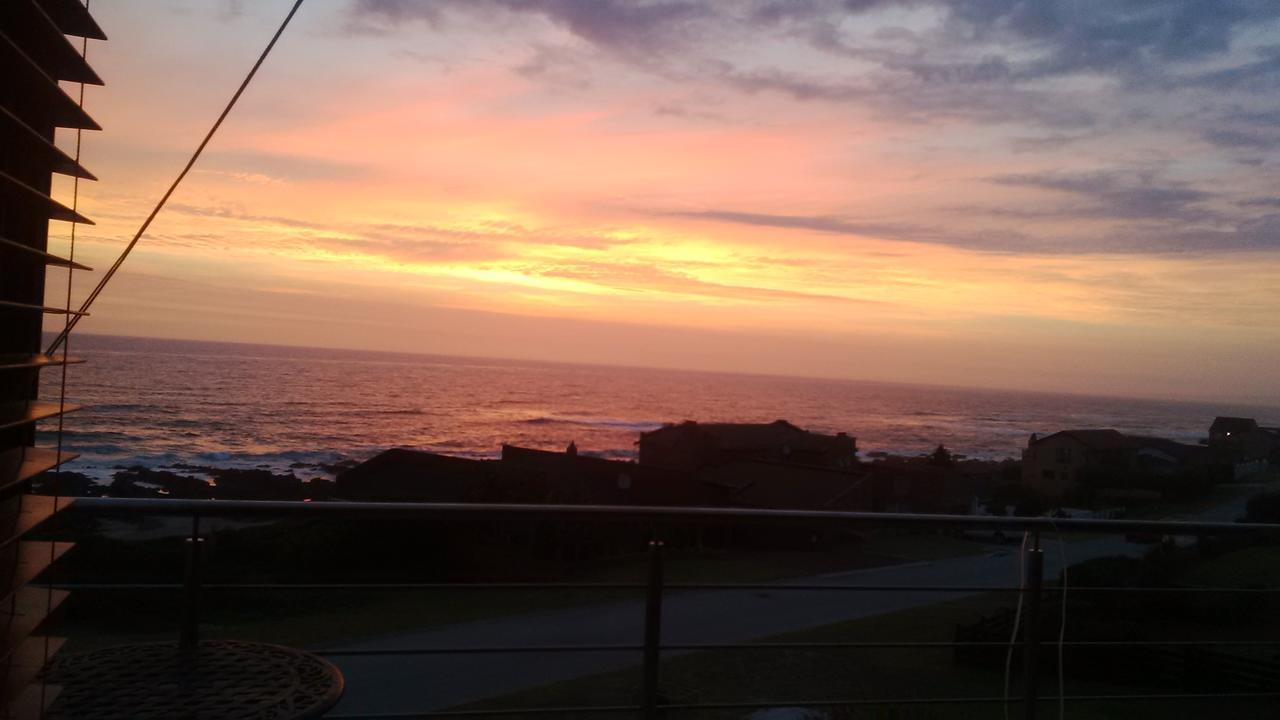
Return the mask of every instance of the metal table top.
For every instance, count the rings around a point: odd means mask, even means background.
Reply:
[[[47,675],[47,682],[62,688],[47,715],[48,720],[241,720],[274,720],[318,718],[337,703],[344,689],[342,674],[331,663],[304,651],[263,643],[222,640],[200,642],[194,652],[181,650],[177,643],[153,643],[112,647],[55,659]]]

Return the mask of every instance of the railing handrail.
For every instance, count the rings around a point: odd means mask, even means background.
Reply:
[[[1045,592],[1042,534],[1075,532],[1138,533],[1180,536],[1252,533],[1280,534],[1280,524],[1169,520],[1117,520],[1041,517],[1016,517],[705,507],[392,502],[165,499],[151,498],[78,498],[72,508],[88,513],[188,517],[191,525],[182,584],[81,585],[76,588],[185,591],[180,645],[189,648],[199,643],[201,594],[208,590],[359,588],[345,583],[205,585],[201,578],[201,520],[214,517],[246,518],[427,517],[455,519],[540,519],[648,523],[660,537],[660,525],[680,523],[749,523],[782,527],[861,528],[880,527],[973,529],[1030,533],[1018,560],[1027,567],[1018,587],[875,585],[767,583],[768,590],[965,592],[988,591],[1016,593],[1028,606],[1026,622],[1006,640],[899,641],[663,643],[662,636],[663,596],[668,591],[698,589],[723,590],[757,587],[761,584],[665,583],[662,541],[650,540],[646,583],[565,583],[561,586],[645,590],[644,644],[409,647],[373,649],[339,648],[321,652],[333,656],[525,653],[593,653],[642,652],[643,681],[638,705],[433,711],[422,714],[359,715],[371,718],[496,715],[534,716],[589,712],[636,713],[646,720],[656,720],[672,709],[742,709],[775,706],[777,702],[672,703],[661,695],[660,670],[664,653],[676,652],[859,648],[961,649],[973,647],[1006,648],[1011,662],[1014,647],[1022,647],[1024,689],[1016,699],[1008,693],[1008,668],[1004,697],[828,699],[785,702],[789,706],[853,706],[994,703],[1021,703],[1021,717],[1033,720],[1044,703],[1165,699],[1183,700],[1200,696],[1193,694],[1040,696],[1038,652],[1042,643],[1039,615]],[[1060,635],[1056,644],[1060,658],[1064,647],[1128,648],[1149,643],[1152,650],[1201,651],[1212,644],[1233,647],[1272,647],[1280,641],[1067,641]],[[1178,588],[1126,588],[1080,588],[1081,591],[1221,592],[1274,592],[1278,589]],[[468,584],[414,583],[374,583],[366,588],[437,589],[445,587],[468,588]],[[1280,693],[1217,692],[1206,696],[1216,700],[1278,697]],[[477,583],[474,588],[533,587],[526,583]],[[1065,583],[1062,607],[1065,614]]]
[[[202,517],[249,517],[398,516],[419,517],[429,515],[470,516],[509,516],[593,520],[621,518],[645,522],[704,521],[742,521],[765,524],[840,524],[855,525],[959,527],[969,529],[1052,532],[1159,533],[1166,535],[1200,535],[1254,533],[1280,533],[1280,524],[1207,521],[1071,518],[868,512],[708,507],[533,504],[255,500],[127,498],[92,497],[75,499],[75,508],[106,514],[143,515],[192,515]]]

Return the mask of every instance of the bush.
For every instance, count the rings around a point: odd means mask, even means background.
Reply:
[[[1254,523],[1280,523],[1280,492],[1266,492],[1253,497],[1247,502],[1244,521]]]

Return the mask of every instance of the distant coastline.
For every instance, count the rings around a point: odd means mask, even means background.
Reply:
[[[91,347],[120,344],[179,345],[194,347],[222,348],[232,355],[237,348],[244,350],[243,358],[293,356],[305,354],[347,358],[360,361],[417,364],[425,362],[457,363],[522,367],[581,368],[608,370],[751,378],[778,381],[809,381],[883,386],[910,389],[1029,395],[1037,395],[1049,398],[1082,398],[1114,401],[1165,402],[1202,405],[1208,408],[1224,406],[1265,413],[1269,411],[1280,413],[1280,396],[1269,404],[1251,398],[1159,395],[1150,396],[974,385],[965,385],[821,375],[793,375],[727,370],[717,370],[636,364],[614,364],[549,360],[508,356],[489,356],[300,345],[85,333],[77,332],[76,339],[88,341]],[[57,333],[45,332],[46,339],[51,340]]]
[[[71,368],[71,399],[88,407],[68,419],[66,446],[82,458],[69,468],[104,480],[123,467],[170,469],[184,465],[297,474],[305,478],[329,478],[336,463],[362,460],[390,447],[406,447],[476,458],[493,457],[502,443],[553,450],[575,441],[585,454],[621,459],[634,457],[636,432],[683,420],[768,422],[782,417],[822,432],[849,432],[857,437],[863,455],[918,456],[942,444],[962,455],[983,460],[1016,457],[1030,435],[1071,427],[1106,427],[1196,443],[1214,415],[1247,415],[1280,422],[1280,411],[1239,404],[1132,399],[684,371],[207,342],[79,335],[71,351],[91,360]]]

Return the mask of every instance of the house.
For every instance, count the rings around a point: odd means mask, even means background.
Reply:
[[[756,460],[739,460],[703,468],[696,473],[700,483],[722,490],[723,503],[735,507],[780,509],[872,511],[874,501],[873,487],[867,472],[840,468]]]
[[[548,490],[547,501],[553,503],[611,505],[676,505],[689,506],[718,504],[722,496],[700,485],[687,472],[640,465],[635,462],[594,457],[579,454],[574,444],[562,453],[503,444],[501,463],[506,467],[539,473]]]
[[[639,465],[692,471],[744,460],[790,463],[820,467],[851,468],[856,464],[856,439],[846,434],[826,435],[804,430],[784,420],[764,424],[732,423],[700,423],[692,421],[667,425],[656,430],[641,433],[639,443]]]
[[[1206,467],[1209,463],[1210,457],[1209,449],[1201,445],[1193,445],[1153,436],[1127,435],[1133,445],[1135,467],[1156,476],[1168,476],[1190,468]]]
[[[1280,430],[1261,427],[1254,418],[1218,416],[1210,425],[1208,447],[1214,462],[1228,467],[1232,479],[1238,479],[1265,469],[1280,446]]]
[[[1207,471],[1209,455],[1205,448],[1158,437],[1125,434],[1113,429],[1083,429],[1062,431],[1040,438],[1033,434],[1022,454],[1022,484],[1049,498],[1061,498],[1079,488],[1083,479],[1094,485],[1146,496],[1158,496],[1171,478],[1189,471]]]
[[[1062,431],[1040,438],[1033,434],[1022,454],[1022,484],[1048,497],[1061,497],[1074,488],[1083,468],[1106,468],[1116,471],[1128,471],[1133,465],[1133,443],[1124,435],[1115,429],[1084,429]]]
[[[976,497],[987,489],[987,472],[971,472],[969,467],[961,465],[942,466],[921,458],[907,458],[887,457],[867,465],[873,488],[873,510],[879,512],[899,512],[945,514],[968,514]]]
[[[336,493],[341,499],[384,502],[495,503],[527,503],[546,502],[551,493],[545,481],[545,473],[508,466],[494,460],[478,460],[400,448],[384,452],[338,475],[336,479]]]

